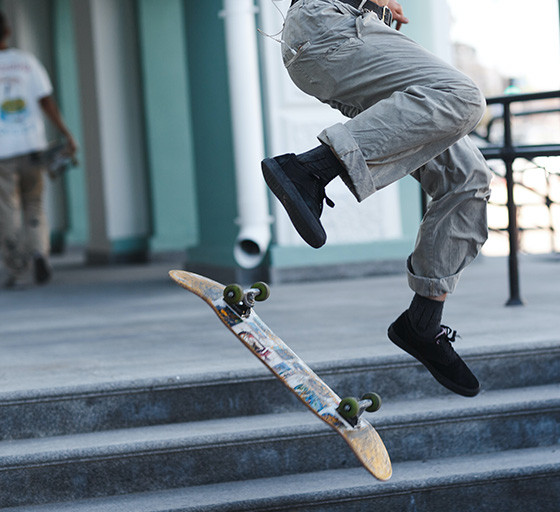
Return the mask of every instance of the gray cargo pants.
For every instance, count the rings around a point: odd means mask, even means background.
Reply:
[[[351,120],[329,127],[318,136],[320,141],[330,146],[343,164],[347,173],[341,177],[359,202],[409,173],[415,177],[432,200],[420,227],[415,248],[407,263],[409,286],[422,296],[438,296],[454,290],[462,270],[476,257],[487,238],[486,211],[491,174],[482,155],[466,135],[473,130],[483,115],[485,103],[480,91],[470,79],[399,32],[383,24],[374,13],[365,13],[337,0],[300,0],[289,9],[284,27],[282,48],[284,63],[293,81],[302,91],[339,110]]]

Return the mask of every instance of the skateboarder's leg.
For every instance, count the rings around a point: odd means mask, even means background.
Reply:
[[[412,290],[424,296],[434,297],[454,291],[462,271],[478,254],[488,235],[487,220],[487,204],[490,194],[491,173],[484,158],[471,140],[465,137],[431,161],[413,173],[431,199],[419,230],[415,248],[408,260],[407,268],[409,284]]]
[[[321,11],[316,14],[317,4],[298,3],[289,11],[284,30],[284,61],[294,83],[305,92],[338,109],[352,119],[344,124],[336,124],[319,134],[323,153],[330,148],[339,160],[331,168],[333,176],[339,174],[359,201],[424,165],[474,128],[483,113],[484,99],[471,80],[403,35],[385,25],[372,13],[362,16],[358,11],[337,2],[329,11],[321,2]],[[286,165],[278,158],[263,161],[263,170],[268,183],[272,166],[278,176]],[[287,209],[303,202],[299,197],[287,205],[288,186],[279,193],[270,186]],[[313,224],[322,230],[319,219],[321,208],[316,206]],[[317,193],[315,200],[322,206],[322,195]],[[295,223],[302,220],[294,215],[289,215]],[[314,226],[305,226],[310,231]]]
[[[328,128],[319,135],[319,140],[332,150],[343,167],[332,165],[332,174],[338,173],[359,201],[417,169],[416,174],[428,182],[430,177],[445,168],[443,161],[438,165],[430,162],[474,129],[484,112],[484,98],[471,80],[406,37],[381,23],[373,14],[363,15],[340,3],[316,2],[299,2],[289,11],[284,30],[284,61],[294,83],[305,92],[341,111],[352,120]],[[432,254],[445,248],[430,246],[430,236],[424,236],[421,248],[427,251],[430,270],[425,274],[410,265],[410,274],[420,281],[430,279],[430,286],[440,279],[446,286],[421,288],[410,307],[390,328],[389,335],[396,344],[422,361],[440,382],[457,393],[472,396],[478,393],[479,383],[449,344],[456,336],[447,328],[441,328],[442,303],[434,298],[442,299],[456,281],[454,273],[440,273],[439,256]],[[457,177],[449,176],[450,190],[440,190],[439,207],[433,207],[430,219],[452,212],[453,195],[443,198],[456,189],[457,201],[469,203],[473,190],[460,191],[461,170],[469,174],[475,169],[467,155],[473,148],[463,143],[458,146],[464,152],[464,159],[449,167],[448,174],[459,171]],[[479,251],[477,234],[465,246],[455,249],[464,256],[455,268],[456,275],[473,258],[468,255]],[[279,193],[272,189],[287,209],[297,210],[304,201],[301,197],[290,197],[289,187],[285,186]],[[275,174],[282,175],[284,163],[278,158],[263,161],[265,179],[275,166]],[[422,334],[436,327],[441,329],[437,335],[418,335],[418,325],[411,326],[410,321],[422,320],[425,314],[431,315]],[[321,207],[316,207],[313,224],[320,227]],[[296,222],[306,222],[296,214],[289,214],[299,232],[303,230]],[[411,260],[416,265],[422,253],[420,249]],[[480,175],[487,181],[488,170],[484,165]],[[478,190],[487,195],[487,182]],[[290,173],[284,172],[284,181],[290,182]],[[459,259],[451,256],[449,268]],[[314,174],[303,166],[301,173]],[[483,202],[475,202],[478,212]],[[427,235],[428,222],[421,235]],[[314,230],[311,222],[305,229]],[[292,161],[301,155],[291,155]],[[438,198],[437,190],[433,190],[434,197]]]
[[[450,345],[450,341],[454,341],[455,333],[441,325],[443,302],[447,294],[454,291],[462,271],[478,254],[487,237],[486,207],[490,192],[491,174],[484,159],[469,138],[464,138],[413,174],[432,199],[420,228],[415,249],[407,263],[409,284],[415,295],[409,308],[389,327],[389,337],[396,344],[422,362],[439,382],[456,393],[472,397],[478,393],[480,386],[476,378]]]

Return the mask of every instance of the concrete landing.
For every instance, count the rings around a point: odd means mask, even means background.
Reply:
[[[125,381],[167,381],[210,372],[253,370],[262,366],[222,326],[203,302],[175,284],[167,276],[168,269],[181,268],[181,261],[159,261],[145,265],[86,268],[78,258],[66,257],[53,259],[54,279],[49,285],[20,291],[0,290],[0,390],[5,393],[46,389],[115,384]],[[367,279],[274,285],[269,301],[258,305],[257,312],[277,334],[311,365],[336,360],[401,354],[386,338],[386,328],[408,305],[412,295],[402,274]],[[530,343],[558,342],[560,337],[560,257],[556,255],[522,257],[520,261],[521,293],[527,304],[522,307],[504,307],[508,297],[507,262],[505,258],[479,258],[464,274],[457,290],[447,301],[443,320],[463,336],[455,345],[461,355],[484,348]]]

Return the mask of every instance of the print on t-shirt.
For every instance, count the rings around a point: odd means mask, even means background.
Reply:
[[[2,98],[2,102],[0,106],[0,117],[3,121],[13,123],[22,123],[29,114],[25,100],[18,92],[21,86],[18,80],[8,76],[5,80],[0,79],[0,89],[4,92],[0,96]]]

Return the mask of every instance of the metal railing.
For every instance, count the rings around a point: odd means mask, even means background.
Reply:
[[[502,114],[492,119],[487,126],[487,132],[485,136],[475,133],[488,144],[479,148],[487,160],[501,160],[505,166],[505,175],[507,191],[507,199],[509,247],[509,277],[510,297],[506,305],[523,305],[523,300],[520,293],[518,256],[519,250],[519,228],[517,220],[517,212],[518,206],[515,202],[514,193],[515,182],[513,164],[520,157],[531,161],[539,157],[547,157],[560,156],[560,143],[540,145],[515,145],[512,133],[512,118],[531,115],[559,113],[560,109],[551,109],[529,110],[521,112],[513,113],[511,108],[512,104],[547,100],[560,98],[560,90],[540,93],[510,95],[488,98],[487,105],[502,105]],[[491,143],[490,130],[497,119],[503,120],[503,138],[499,144]],[[549,195],[543,198],[545,203],[549,210],[554,203]],[[551,226],[552,234],[554,234],[554,226]]]

